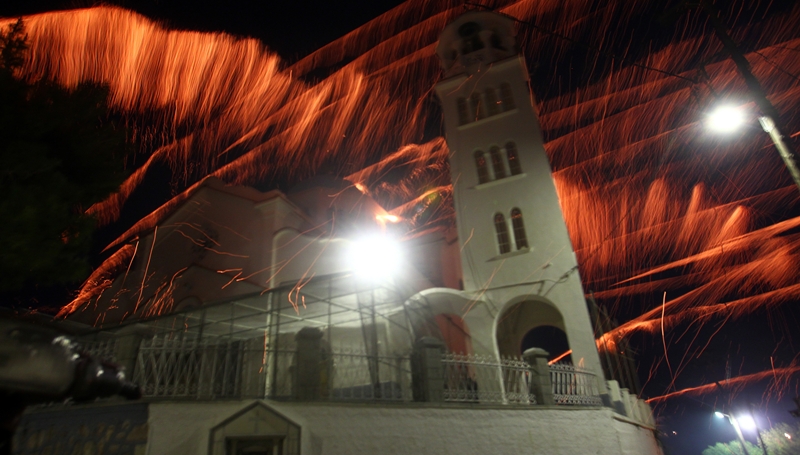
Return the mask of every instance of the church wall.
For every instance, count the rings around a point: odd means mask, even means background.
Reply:
[[[301,426],[301,453],[305,455],[360,454],[394,454],[449,453],[462,455],[491,453],[506,454],[520,453],[550,455],[598,454],[605,455],[660,453],[652,431],[615,418],[610,409],[562,408],[512,409],[457,406],[436,407],[408,404],[397,406],[385,406],[349,404],[315,404],[266,402],[271,409]],[[253,401],[204,403],[154,403],[150,405],[150,433],[148,455],[191,455],[207,453],[210,430]]]

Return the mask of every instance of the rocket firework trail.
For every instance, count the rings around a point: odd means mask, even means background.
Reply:
[[[682,325],[725,321],[799,300],[800,241],[797,191],[765,134],[753,130],[728,139],[713,138],[703,128],[704,114],[721,97],[749,108],[745,84],[708,25],[705,11],[690,10],[656,34],[643,35],[667,8],[659,2],[500,0],[483,5],[518,19],[517,41],[529,64],[547,152],[585,287],[622,323],[597,343],[612,350],[620,336],[660,333]],[[311,176],[324,169],[346,178],[409,223],[409,235],[453,224],[446,144],[440,134],[441,115],[431,90],[441,76],[434,49],[440,30],[466,9],[462,2],[410,0],[294,63],[285,61],[257,40],[221,34],[170,30],[135,13],[111,6],[41,14],[24,18],[31,48],[21,77],[52,79],[70,88],[87,81],[109,85],[111,107],[126,119],[142,145],[137,166],[116,194],[88,209],[105,225],[117,220],[124,204],[154,166],[168,166],[180,193],[131,227],[107,248],[114,253],[90,278],[64,313],[84,307],[110,286],[109,277],[128,266],[136,248],[125,243],[152,229],[209,175],[237,185],[280,184]],[[797,136],[800,93],[800,5],[780,6],[734,0],[721,14],[772,102],[782,114],[790,135]],[[168,301],[171,282],[162,285],[162,300]],[[772,370],[794,374],[796,367]]]

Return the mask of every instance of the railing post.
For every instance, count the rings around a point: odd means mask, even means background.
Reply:
[[[142,341],[143,337],[136,333],[129,333],[115,339],[114,354],[115,360],[117,364],[124,368],[125,374],[129,380],[133,378],[135,373],[140,345]]]
[[[539,348],[530,348],[523,352],[523,358],[529,364],[531,374],[530,383],[531,393],[535,395],[537,404],[548,405],[554,405],[555,403],[553,396],[549,365],[547,359],[549,353],[543,349]]]
[[[323,355],[321,342],[323,334],[321,330],[311,327],[305,327],[298,332],[295,337],[297,349],[295,355],[295,361],[293,379],[293,392],[296,399],[300,401],[309,401],[318,400],[321,396],[320,392],[322,381]]]
[[[415,401],[434,402],[440,402],[444,401],[444,368],[442,362],[442,356],[445,350],[445,346],[443,342],[435,338],[429,337],[423,337],[415,343],[412,358],[412,378],[413,396]]]

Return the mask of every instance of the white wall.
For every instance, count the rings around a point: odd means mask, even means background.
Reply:
[[[651,431],[614,418],[611,410],[604,408],[478,408],[467,405],[434,407],[411,404],[392,406],[380,406],[372,404],[327,404],[279,403],[267,402],[268,406],[301,426],[301,450],[304,455],[358,454],[455,454],[459,455],[512,454],[570,455],[583,454],[609,455],[630,454],[661,454]],[[207,454],[210,429],[253,402],[251,401],[203,403],[154,403],[150,405],[148,455]]]

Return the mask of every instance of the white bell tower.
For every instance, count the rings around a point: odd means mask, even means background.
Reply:
[[[605,393],[605,383],[574,253],[561,210],[528,84],[528,73],[524,58],[516,51],[513,18],[490,12],[469,12],[450,23],[441,34],[437,49],[446,77],[435,87],[444,111],[447,141],[451,153],[450,160],[465,292],[493,307],[492,329],[485,332],[493,334],[497,354],[519,355],[525,333],[540,326],[553,326],[565,331],[574,362],[595,371],[601,393]]]

